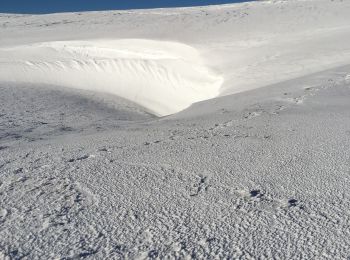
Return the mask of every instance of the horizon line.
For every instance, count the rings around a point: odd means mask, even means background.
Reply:
[[[51,14],[72,13],[98,12],[117,11],[130,11],[149,10],[170,9],[181,9],[188,8],[205,7],[218,6],[231,5],[242,4],[250,2],[254,2],[263,1],[261,0],[240,0],[240,2],[224,3],[218,4],[212,3],[214,4],[196,5],[189,5],[173,6],[155,7],[123,8],[110,9],[106,8],[96,9],[74,10],[61,10],[49,12],[14,12],[0,11],[0,14],[21,15],[46,15]]]

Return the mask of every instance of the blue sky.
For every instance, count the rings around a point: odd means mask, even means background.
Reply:
[[[146,8],[167,7],[190,6],[231,3],[244,2],[248,0],[0,0],[0,13],[50,13],[55,12],[78,11],[100,10],[123,9]]]

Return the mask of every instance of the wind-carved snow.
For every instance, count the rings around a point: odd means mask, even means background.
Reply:
[[[24,46],[0,49],[0,60],[2,67],[0,74],[0,81],[42,83],[108,93],[116,95],[134,102],[142,106],[154,114],[163,116],[177,112],[186,108],[196,102],[216,97],[223,82],[222,77],[216,74],[204,65],[202,60],[196,49],[184,44],[172,42],[134,39],[123,39],[125,40],[73,41],[46,42]]]

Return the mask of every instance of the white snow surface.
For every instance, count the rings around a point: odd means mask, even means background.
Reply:
[[[349,259],[350,245],[350,71],[349,53],[350,45],[350,0],[272,0],[226,5],[188,8],[26,15],[0,14],[0,259],[289,259]]]
[[[139,104],[152,113],[162,116],[172,114],[184,109],[196,102],[216,97],[245,91],[331,68],[348,64],[350,60],[350,28],[348,14],[350,6],[349,1],[311,0],[292,0],[290,1],[259,1],[240,4],[191,8],[71,13],[44,15],[10,15],[2,14],[0,18],[1,31],[0,48],[0,81],[25,82],[50,84],[114,94]]]
[[[104,40],[47,42],[25,46],[18,46],[0,50],[0,62],[3,66],[0,72],[0,79],[12,82],[20,82],[41,83],[90,90],[113,94],[131,100],[157,115],[165,115],[177,112],[187,107],[192,103],[215,97],[219,94],[219,90],[223,80],[212,72],[204,65],[195,49],[184,44],[172,42],[131,39],[125,40]]]

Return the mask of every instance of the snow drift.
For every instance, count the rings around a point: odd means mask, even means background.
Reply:
[[[49,42],[24,46],[19,46],[0,50],[0,57],[2,68],[0,75],[0,80],[19,82],[42,83],[103,92],[114,94],[132,101],[159,115],[165,115],[173,113],[188,107],[192,103],[217,96],[222,82],[222,78],[210,71],[202,64],[201,59],[195,49],[180,43],[130,39],[122,40]]]

